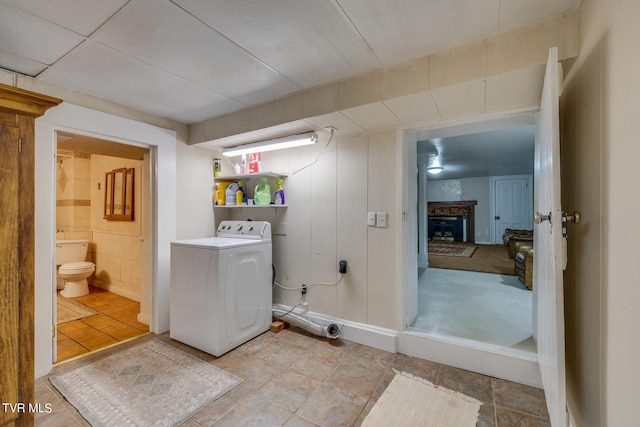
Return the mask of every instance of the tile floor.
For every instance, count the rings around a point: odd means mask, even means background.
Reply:
[[[90,285],[90,294],[85,296],[72,298],[76,301],[99,312],[96,315],[58,325],[57,330],[57,362],[64,361],[90,352],[149,332],[149,327],[137,321],[137,316],[140,311],[140,303],[105,290]]]
[[[359,426],[393,377],[393,369],[409,372],[448,388],[465,393],[482,401],[478,426],[550,426],[542,390],[416,358],[387,352],[342,340],[333,341],[311,336],[298,328],[289,328],[277,333],[267,332],[219,358],[206,354],[169,338],[168,332],[158,336],[151,334],[57,366],[52,373],[62,372],[93,358],[98,358],[139,342],[156,337],[236,375],[242,378],[244,382],[197,413],[184,423],[184,427],[215,426],[283,426],[290,427],[313,426]],[[36,414],[36,426],[87,426],[86,422],[49,382],[47,377],[36,379],[36,402],[51,404],[52,412]]]

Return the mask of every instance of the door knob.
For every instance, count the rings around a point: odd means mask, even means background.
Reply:
[[[501,219],[500,216],[495,216],[494,220],[495,219],[496,220],[500,220]]]
[[[534,220],[535,224],[540,224],[545,221],[549,221],[551,224],[551,211],[548,215],[544,215],[539,212],[536,212],[534,215]]]
[[[572,222],[577,225],[578,224],[580,224],[581,220],[581,214],[578,212],[576,211],[572,214],[563,213],[566,219],[566,221]]]

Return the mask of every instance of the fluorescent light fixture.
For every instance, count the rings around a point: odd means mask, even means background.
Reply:
[[[436,175],[442,172],[444,168],[439,166],[435,166],[437,167],[429,167],[427,168],[427,172],[431,174]]]
[[[316,132],[308,132],[308,133],[293,135],[285,137],[262,141],[240,145],[223,149],[222,154],[227,157],[253,153],[269,151],[313,144],[317,142],[318,138]]]

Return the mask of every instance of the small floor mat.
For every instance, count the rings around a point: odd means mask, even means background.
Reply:
[[[242,382],[238,377],[158,340],[154,339],[50,377],[50,381],[92,426],[178,426],[201,409]]]
[[[57,323],[58,325],[98,314],[98,312],[72,299],[63,297],[58,294],[57,297]]]
[[[395,376],[362,423],[362,427],[412,426],[446,427],[476,427],[481,402],[463,394],[435,385],[424,379],[405,372],[396,372]]]

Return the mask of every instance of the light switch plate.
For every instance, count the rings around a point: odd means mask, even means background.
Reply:
[[[367,225],[370,226],[375,227],[376,225],[376,213],[374,212],[368,212],[367,221]]]
[[[387,226],[387,213],[385,212],[380,212],[376,213],[376,215],[377,220],[376,225],[378,228],[386,228]]]

